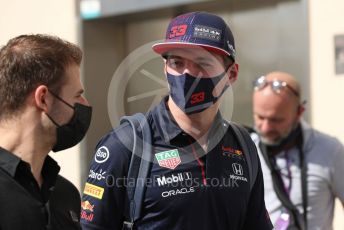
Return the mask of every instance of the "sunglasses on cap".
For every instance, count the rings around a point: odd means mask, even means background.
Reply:
[[[281,91],[282,90],[285,88],[289,89],[296,97],[299,97],[299,93],[289,85],[285,82],[280,80],[276,80],[268,81],[265,76],[260,76],[262,77],[258,77],[253,83],[254,90],[260,90],[264,88],[269,85],[273,91],[279,94]]]

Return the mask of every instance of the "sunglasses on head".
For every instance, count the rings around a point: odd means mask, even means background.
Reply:
[[[279,94],[281,91],[282,90],[285,88],[289,89],[296,97],[299,97],[299,93],[289,85],[285,82],[280,80],[276,80],[268,81],[265,76],[262,76],[258,78],[253,82],[254,90],[260,90],[264,88],[269,85],[273,91]]]

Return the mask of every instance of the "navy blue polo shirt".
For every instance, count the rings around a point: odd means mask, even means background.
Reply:
[[[250,193],[250,188],[247,165],[244,154],[227,122],[226,123],[218,113],[208,134],[208,152],[205,152],[197,142],[180,128],[173,119],[166,106],[166,99],[146,115],[152,131],[154,161],[146,183],[146,189],[141,218],[136,223],[137,229],[234,229],[253,229],[257,230],[273,229],[265,208],[262,174],[260,164],[256,181]],[[128,203],[125,185],[130,183],[124,179],[127,175],[131,156],[132,142],[132,133],[130,125],[125,124],[120,126],[106,136],[99,142],[92,162],[82,199],[81,223],[84,229],[121,229],[124,218],[128,215]]]

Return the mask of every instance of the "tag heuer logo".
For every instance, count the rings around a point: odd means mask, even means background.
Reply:
[[[171,169],[175,169],[181,162],[177,148],[173,150],[165,151],[164,152],[156,153],[155,156],[158,162],[159,166]]]

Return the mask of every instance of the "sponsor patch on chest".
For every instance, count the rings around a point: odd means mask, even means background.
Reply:
[[[159,165],[160,166],[165,168],[174,169],[181,163],[181,161],[178,150],[176,149],[172,149],[174,150],[163,151],[165,152],[160,152],[155,154],[155,158],[156,158]]]

